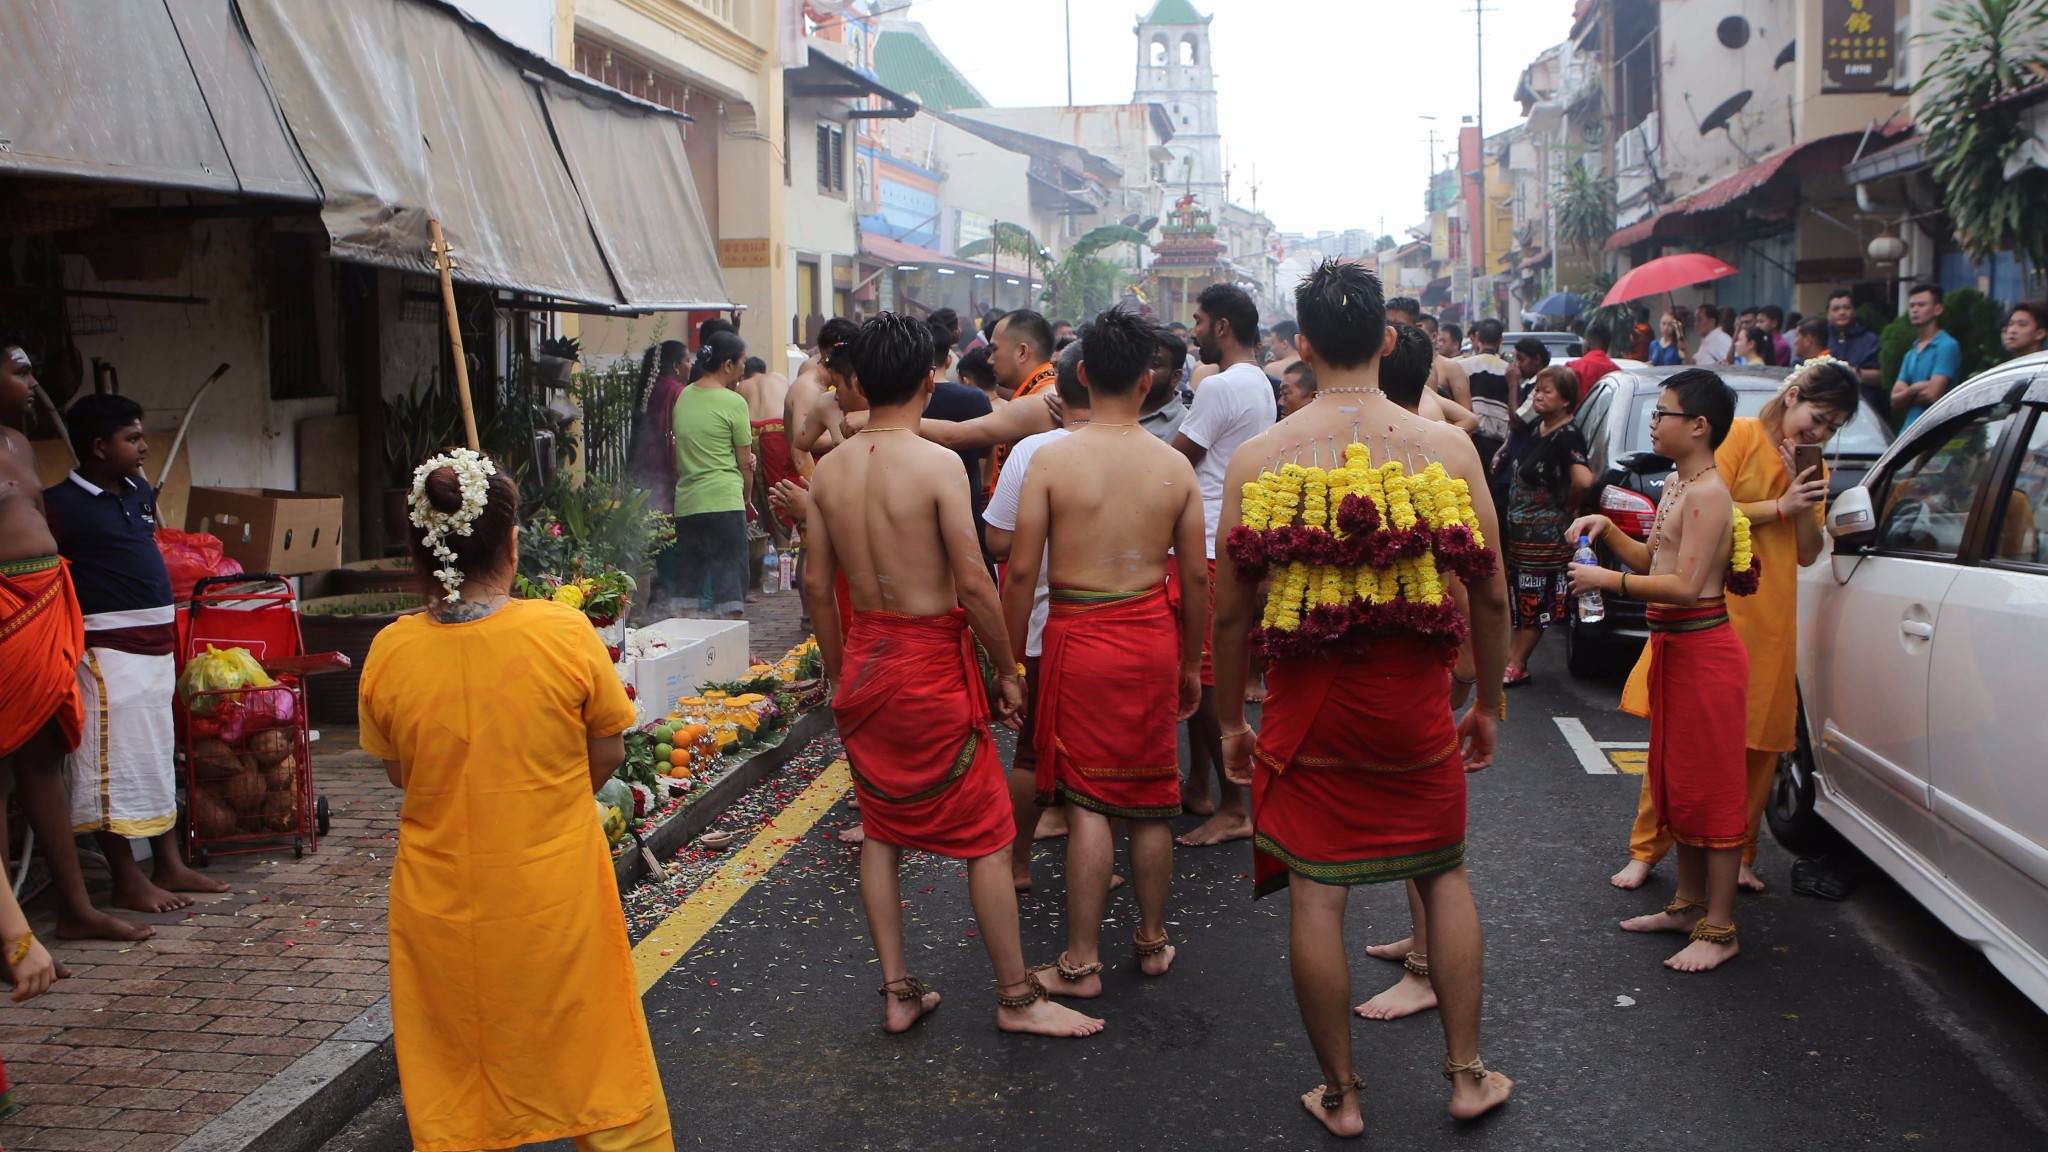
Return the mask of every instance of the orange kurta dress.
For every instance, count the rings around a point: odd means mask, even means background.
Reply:
[[[579,612],[548,601],[514,601],[479,621],[443,625],[423,613],[402,618],[378,634],[363,668],[359,705],[362,749],[400,764],[405,793],[389,905],[391,1005],[398,1069],[413,1139],[422,1152],[502,1148],[630,1126],[666,1109],[635,979],[609,851],[594,808],[586,742],[630,728],[636,714],[595,631]]]
[[[1795,523],[1768,518],[1752,521],[1753,556],[1762,573],[1755,595],[1727,597],[1727,613],[1750,658],[1745,748],[1778,753],[1796,748],[1796,670],[1798,547]],[[1757,418],[1745,417],[1734,420],[1728,435],[1715,454],[1716,470],[1737,504],[1775,500],[1790,488],[1791,478]],[[1623,693],[1623,710],[1648,716],[1648,669],[1651,649],[1647,645]],[[1810,514],[1820,523],[1825,512],[1818,506]]]

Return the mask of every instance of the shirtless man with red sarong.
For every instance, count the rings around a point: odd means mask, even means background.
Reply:
[[[1350,885],[1415,879],[1430,923],[1432,974],[1441,1008],[1453,1118],[1473,1119],[1507,1100],[1513,1083],[1480,1062],[1481,932],[1465,869],[1465,772],[1488,766],[1494,753],[1507,643],[1506,589],[1490,545],[1498,529],[1478,455],[1463,432],[1398,408],[1379,390],[1379,359],[1393,341],[1378,277],[1356,266],[1325,262],[1297,288],[1298,349],[1319,378],[1315,401],[1237,449],[1223,488],[1213,645],[1226,772],[1253,789],[1256,892],[1290,891],[1290,963],[1299,1009],[1323,1072],[1323,1083],[1300,1097],[1306,1110],[1335,1135],[1355,1137],[1364,1131],[1350,1044],[1350,978],[1342,929]],[[1451,665],[1467,624],[1442,587],[1442,574],[1456,575],[1468,587],[1479,702],[1454,726],[1450,709]],[[1268,695],[1257,734],[1245,724],[1242,692],[1249,642],[1269,659]],[[1270,576],[1271,594],[1260,609],[1260,579]]]
[[[939,997],[908,972],[904,954],[898,868],[902,849],[916,849],[968,861],[970,895],[981,937],[996,972],[999,1029],[1063,1037],[1091,1036],[1103,1023],[1051,1002],[1038,978],[1024,967],[1008,854],[1013,828],[1008,790],[991,733],[974,642],[978,637],[999,670],[999,715],[1009,722],[1023,705],[1023,683],[973,526],[967,477],[958,455],[919,438],[917,425],[934,383],[929,325],[919,319],[885,313],[867,322],[852,343],[852,365],[872,418],[862,434],[820,461],[812,477],[806,543],[810,556],[804,586],[828,678],[836,687],[833,708],[861,804],[866,833],[861,864],[862,898],[882,968],[886,1031],[901,1033],[938,1006]],[[844,567],[854,616],[842,640],[834,582]]]
[[[1627,932],[1689,932],[1691,943],[1663,963],[1677,971],[1709,971],[1739,954],[1733,914],[1748,823],[1746,759],[1748,654],[1728,618],[1724,596],[1733,542],[1734,501],[1715,468],[1715,454],[1734,420],[1735,393],[1711,370],[1693,369],[1668,377],[1651,416],[1652,449],[1677,465],[1663,492],[1649,542],[1636,541],[1599,514],[1579,518],[1566,533],[1601,540],[1628,572],[1581,564],[1571,565],[1572,595],[1594,590],[1631,596],[1647,604],[1651,636],[1649,786],[1660,830],[1668,829],[1677,843],[1679,870],[1676,896],[1661,912],[1624,921]]]
[[[30,442],[10,425],[29,414],[36,388],[31,362],[18,337],[0,333],[0,685],[4,685],[4,706],[0,706],[0,809],[4,809],[7,790],[19,785],[23,810],[51,869],[60,902],[58,937],[142,940],[155,934],[148,926],[114,917],[92,907],[77,860],[63,769],[65,754],[78,746],[85,723],[76,671],[84,652],[83,620],[68,571],[44,515],[40,483]],[[4,821],[0,821],[0,869],[4,869],[8,846]]]
[[[1089,423],[1036,449],[1020,500],[1003,601],[1013,647],[1022,649],[1029,630],[1041,562],[1047,567],[1049,602],[1040,661],[1035,731],[1037,803],[1068,807],[1068,948],[1049,969],[1053,994],[1089,998],[1101,994],[1100,930],[1112,881],[1112,817],[1127,820],[1140,924],[1132,941],[1143,974],[1164,975],[1175,957],[1164,925],[1173,858],[1169,819],[1181,813],[1176,729],[1200,704],[1201,617],[1175,613],[1168,601],[1164,576],[1173,563],[1190,597],[1207,596],[1203,506],[1193,470],[1185,457],[1143,429],[1138,419],[1159,337],[1153,325],[1133,312],[1111,309],[1082,329],[1079,373],[1089,395]]]

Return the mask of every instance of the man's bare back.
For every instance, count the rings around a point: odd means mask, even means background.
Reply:
[[[1224,491],[1231,494],[1269,468],[1291,462],[1332,467],[1341,464],[1345,447],[1354,441],[1368,445],[1374,466],[1395,459],[1414,472],[1440,461],[1451,478],[1467,480],[1483,529],[1492,537],[1494,510],[1486,490],[1484,470],[1469,437],[1454,425],[1406,411],[1383,396],[1325,394],[1241,447],[1235,455]]]
[[[1143,591],[1164,580],[1171,548],[1199,557],[1205,550],[1203,508],[1193,469],[1184,455],[1142,429],[1091,424],[1039,449],[1027,480],[1019,514],[1021,530],[1026,520],[1042,516],[1048,534],[1050,583],[1094,591]]]
[[[1469,377],[1463,367],[1455,360],[1439,355],[1434,359],[1428,389],[1450,399],[1469,409],[1471,402]]]
[[[918,437],[915,430],[897,427],[867,431],[817,463],[813,479],[812,546],[824,545],[846,577],[856,611],[885,611],[920,616],[948,614],[960,603],[953,575],[953,553],[963,548],[979,562],[979,545],[975,537],[966,474],[958,454]],[[823,533],[815,532],[822,517]]]
[[[774,419],[783,419],[787,427],[786,401],[791,385],[787,378],[778,373],[766,372],[739,381],[734,388],[748,401],[751,421],[756,423]]]

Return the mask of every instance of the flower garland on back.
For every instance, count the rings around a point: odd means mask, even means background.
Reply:
[[[1367,446],[1354,442],[1345,449],[1343,466],[1331,470],[1289,463],[1243,486],[1242,522],[1229,531],[1224,547],[1244,580],[1255,582],[1272,577],[1263,615],[1252,636],[1253,649],[1266,660],[1365,653],[1375,636],[1424,635],[1454,647],[1466,638],[1468,626],[1443,588],[1443,572],[1471,583],[1492,577],[1498,562],[1478,528],[1466,481],[1451,478],[1438,462],[1411,476],[1398,460],[1373,467]]]

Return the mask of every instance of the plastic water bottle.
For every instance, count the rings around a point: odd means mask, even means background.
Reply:
[[[781,589],[781,567],[777,552],[771,543],[764,554],[761,563],[761,589],[763,594],[770,595],[778,593]]]
[[[798,556],[798,549],[793,547],[779,553],[779,586],[786,591],[796,591],[795,572]]]
[[[1597,622],[1604,619],[1604,599],[1598,590],[1589,590],[1579,595],[1579,617],[1586,622]],[[1574,563],[1599,566],[1599,558],[1592,547],[1589,535],[1581,535],[1573,559]]]

